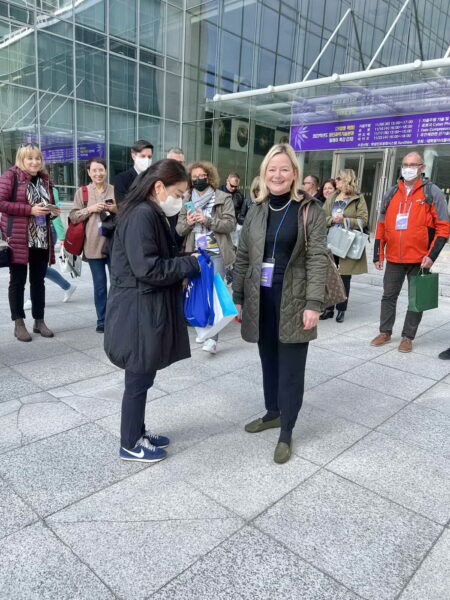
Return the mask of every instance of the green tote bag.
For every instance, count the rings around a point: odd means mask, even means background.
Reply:
[[[410,277],[409,288],[409,300],[408,311],[421,312],[427,310],[433,309],[438,307],[439,275],[438,273],[425,273],[422,269],[418,274]]]

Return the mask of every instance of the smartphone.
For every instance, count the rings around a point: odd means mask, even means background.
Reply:
[[[195,207],[193,202],[191,201],[187,201],[185,204],[186,211],[190,211],[195,212]]]
[[[106,199],[105,202],[105,203],[109,205],[113,205],[114,204],[114,200],[110,199]]]

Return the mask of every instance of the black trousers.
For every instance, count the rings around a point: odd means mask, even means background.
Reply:
[[[24,304],[24,293],[27,276],[27,272],[29,268],[30,295],[32,306],[32,315],[34,319],[43,319],[45,307],[45,276],[47,271],[49,255],[49,249],[29,248],[29,259],[28,264],[13,264],[9,266],[10,274],[10,278],[8,294],[12,320],[25,319]]]
[[[415,275],[419,273],[420,269],[420,263],[400,263],[386,262],[385,272],[383,282],[383,294],[381,304],[380,327],[380,332],[385,333],[392,334],[393,327],[395,322],[397,300],[406,276],[410,281],[411,275]],[[422,318],[423,313],[419,312],[407,311],[402,332],[402,337],[406,337],[412,340],[415,338],[417,330]]]
[[[263,376],[263,386],[266,410],[274,416],[281,415],[281,426],[280,441],[289,442],[303,401],[305,367],[308,348],[308,343],[280,343],[279,338],[279,330],[282,283],[274,283],[271,288],[261,287],[260,320],[260,338],[258,344]]]
[[[345,301],[336,305],[336,310],[345,312],[347,309],[350,290],[351,279],[351,275],[341,275],[341,279],[345,288],[345,292],[347,297]],[[333,254],[336,265],[339,266],[339,257]]]
[[[150,372],[146,374],[137,374],[125,369],[125,388],[122,402],[121,425],[121,446],[127,449],[131,449],[135,447],[137,442],[145,432],[145,412],[148,389],[152,387],[157,371]]]

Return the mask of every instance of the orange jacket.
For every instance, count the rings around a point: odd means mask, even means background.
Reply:
[[[399,180],[396,191],[393,187],[386,193],[383,199],[378,219],[375,239],[374,262],[382,261],[386,258],[388,262],[403,263],[420,263],[424,257],[428,256],[435,261],[446,242],[450,232],[449,218],[446,199],[441,190],[424,178],[416,183],[408,196],[403,179]],[[405,213],[409,212],[407,229],[399,230],[395,228],[398,212]]]

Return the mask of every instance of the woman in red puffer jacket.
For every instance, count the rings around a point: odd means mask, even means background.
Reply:
[[[3,237],[8,239],[10,248],[9,270],[10,268],[9,301],[12,319],[15,323],[14,335],[20,341],[31,341],[31,337],[25,326],[24,291],[29,266],[30,293],[32,304],[32,314],[34,321],[33,331],[45,337],[53,337],[53,333],[44,323],[45,295],[44,279],[48,265],[55,263],[50,228],[50,219],[55,218],[60,214],[60,208],[55,205],[51,184],[45,169],[42,153],[38,147],[32,144],[21,145],[17,152],[15,164],[0,177],[0,206],[1,220],[0,227]]]

